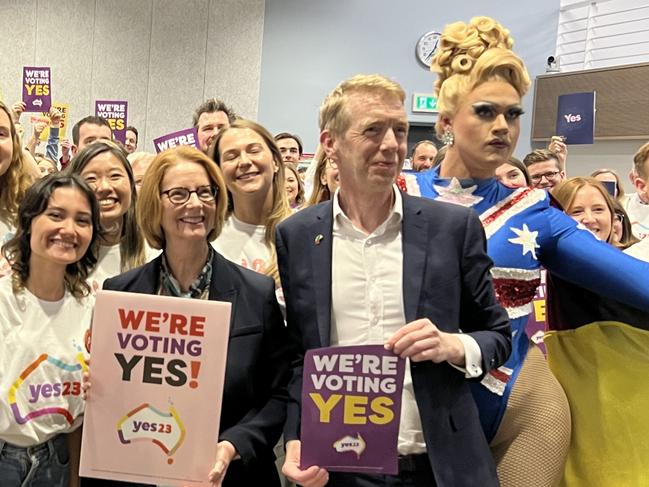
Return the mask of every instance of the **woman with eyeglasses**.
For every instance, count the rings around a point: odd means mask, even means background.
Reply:
[[[547,192],[537,188],[508,188],[496,181],[495,170],[509,159],[517,143],[523,111],[522,100],[530,85],[529,75],[521,59],[512,52],[513,41],[508,30],[491,18],[477,16],[468,23],[458,22],[445,27],[431,69],[439,75],[434,88],[438,96],[439,118],[435,127],[448,149],[441,165],[426,172],[406,175],[402,187],[412,194],[474,208],[480,216],[488,241],[488,252],[495,265],[491,271],[498,300],[508,312],[513,332],[512,353],[503,367],[472,384],[472,392],[479,409],[481,422],[496,462],[501,485],[505,487],[528,485],[554,487],[564,475],[564,466],[571,439],[571,412],[564,390],[551,372],[538,346],[526,336],[525,328],[532,308],[531,302],[540,283],[540,267],[573,283],[649,312],[649,287],[645,284],[649,266],[627,256],[597,238],[559,210],[551,206]],[[551,160],[548,167],[542,167],[540,180],[557,181],[562,168]],[[528,167],[533,184],[535,171]]]
[[[215,251],[210,244],[223,229],[227,205],[226,189],[220,171],[208,157],[194,148],[178,147],[161,153],[153,160],[144,178],[139,197],[138,212],[143,233],[150,246],[163,251],[160,256],[143,266],[105,281],[103,289],[197,299],[232,302],[232,312],[221,416],[216,461],[208,477],[213,486],[240,486],[249,485],[280,486],[274,462],[273,448],[279,439],[285,418],[288,354],[286,333],[280,310],[275,297],[275,284],[273,279],[234,264]],[[91,485],[110,485],[101,480]]]

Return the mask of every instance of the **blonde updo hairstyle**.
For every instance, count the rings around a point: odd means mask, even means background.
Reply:
[[[437,97],[440,117],[453,115],[457,110],[463,97],[479,85],[487,81],[498,80],[506,82],[513,86],[521,97],[526,93],[530,85],[530,79],[524,64],[521,59],[512,52],[513,41],[508,30],[490,17],[475,17],[468,23],[458,22],[447,25],[441,37],[438,49],[430,69],[438,75],[434,88]],[[437,135],[442,135],[442,124],[436,124]]]

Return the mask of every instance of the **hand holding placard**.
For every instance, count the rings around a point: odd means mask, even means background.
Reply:
[[[230,303],[99,290],[97,294],[92,333],[92,380],[86,378],[84,388],[87,395],[92,381],[92,397],[86,404],[81,472],[85,476],[159,484],[207,485],[207,473],[214,467],[228,341]],[[220,465],[224,466],[229,457],[226,445],[221,445]]]
[[[455,334],[441,331],[429,319],[418,319],[400,328],[386,343],[385,348],[391,350],[402,358],[409,358],[414,362],[430,360],[435,363],[448,362],[461,367],[465,367],[465,352],[462,343]]]
[[[302,392],[301,449],[300,467],[305,469],[314,465],[333,471],[396,474],[398,469],[397,460],[397,441],[399,428],[405,360],[387,350],[381,345],[363,345],[365,346],[333,347],[309,350],[305,354]],[[313,471],[313,478],[317,477],[317,471]]]

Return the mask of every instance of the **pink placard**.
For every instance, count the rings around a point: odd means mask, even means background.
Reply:
[[[92,390],[85,411],[80,472],[82,476],[155,484],[201,486],[208,486],[207,476],[214,464],[218,434],[230,321],[230,303],[98,290],[92,328],[91,369]]]

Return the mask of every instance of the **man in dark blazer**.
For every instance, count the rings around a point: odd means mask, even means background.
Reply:
[[[277,255],[287,309],[287,325],[292,342],[299,351],[292,363],[293,374],[289,388],[290,398],[284,434],[287,450],[283,471],[289,479],[306,487],[407,485],[449,487],[498,486],[496,471],[466,379],[479,380],[486,372],[503,364],[511,351],[511,334],[506,312],[497,304],[490,277],[491,260],[487,257],[485,236],[477,215],[468,208],[402,195],[394,184],[406,155],[408,124],[403,104],[406,95],[399,85],[379,75],[356,76],[341,83],[325,100],[320,110],[321,146],[340,172],[340,188],[333,200],[302,210],[278,226]],[[304,351],[320,346],[380,343],[409,360],[404,385],[399,442],[399,476],[390,476],[328,472],[317,466],[300,465],[300,403]]]

